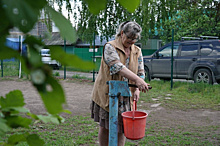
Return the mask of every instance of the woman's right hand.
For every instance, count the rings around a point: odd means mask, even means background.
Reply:
[[[147,93],[145,92],[149,90],[149,85],[151,84],[146,83],[143,79],[139,78],[138,78],[135,83],[136,83],[137,87],[138,85],[139,90],[145,93]]]
[[[151,85],[147,83],[141,78],[125,67],[123,67],[119,72],[120,75],[125,77],[135,82],[135,83],[139,89],[141,91],[145,93],[149,90],[149,87],[147,86]]]

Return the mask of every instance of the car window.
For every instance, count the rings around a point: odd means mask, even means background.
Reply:
[[[201,47],[200,52],[201,52],[201,56],[207,56],[213,51],[213,47],[212,43],[208,42],[203,42],[205,43],[201,43]]]
[[[168,46],[158,52],[159,54],[159,56],[166,57],[171,57],[171,53],[172,49],[171,46]],[[173,56],[176,56],[178,48],[178,45],[174,45],[173,50]]]
[[[42,49],[41,51],[41,55],[50,55],[50,50],[48,49],[44,49],[46,50]]]
[[[183,56],[193,56],[198,55],[198,44],[192,44],[188,45],[182,45],[181,51],[180,55]]]
[[[220,40],[218,41],[214,41],[212,42],[215,48],[220,49]]]
[[[220,40],[218,41],[214,41],[212,42],[214,47],[216,50],[217,51],[217,55],[220,55]]]

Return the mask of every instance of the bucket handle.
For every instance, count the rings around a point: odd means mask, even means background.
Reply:
[[[137,109],[137,104],[135,99],[133,102],[133,117],[132,117],[134,121],[135,112]]]

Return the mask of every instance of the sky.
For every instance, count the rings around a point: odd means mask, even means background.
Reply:
[[[64,3],[62,7],[62,12],[63,16],[67,18],[68,20],[68,11],[66,9],[66,4]],[[73,19],[73,15],[75,14],[71,13],[70,16],[70,20],[73,25],[75,25],[75,21]],[[55,3],[54,6],[55,10],[57,10],[57,12],[59,8],[58,4]],[[53,32],[55,32],[59,31],[57,27],[53,26]],[[74,2],[73,0],[70,0],[71,6],[72,4],[72,8],[73,10]],[[80,2],[75,3],[79,5],[80,5]]]

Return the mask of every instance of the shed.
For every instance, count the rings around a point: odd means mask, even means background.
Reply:
[[[22,46],[22,50],[20,47],[20,43],[23,42],[24,42],[25,39],[24,38],[21,40],[18,38],[6,38],[5,46],[6,46],[18,51],[19,52],[21,52],[23,56],[26,56],[27,54],[27,47],[24,43]],[[11,59],[6,59],[3,61],[15,61],[15,59],[13,58]]]

